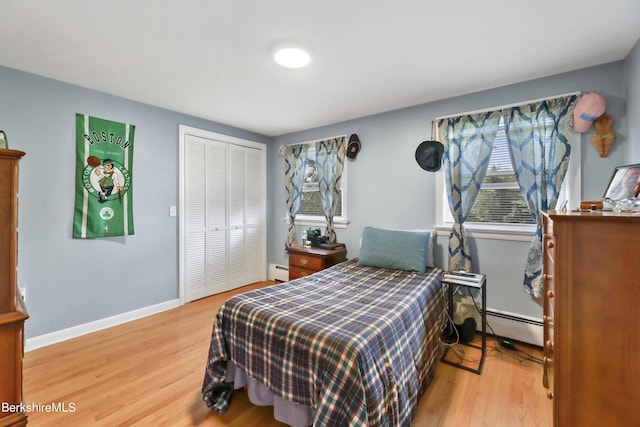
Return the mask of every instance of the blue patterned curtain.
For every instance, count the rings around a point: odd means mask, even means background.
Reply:
[[[288,233],[286,243],[289,246],[295,246],[299,245],[296,235],[295,228],[295,218],[299,210],[302,194],[307,153],[308,144],[297,144],[295,145],[285,146],[281,147],[280,152],[284,155],[285,163],[285,177],[286,199],[288,218]]]
[[[466,233],[463,225],[475,202],[487,170],[501,115],[497,111],[440,119],[437,124],[439,139],[445,147],[443,155],[443,168],[447,190],[449,206],[455,221],[449,239],[449,256],[448,269],[472,271],[472,261],[466,237]]]
[[[573,95],[510,108],[504,110],[506,136],[517,181],[537,227],[529,249],[524,275],[524,289],[537,298],[542,294],[542,229],[541,212],[555,207],[569,163],[571,136],[570,124],[573,109],[577,96]]]
[[[336,237],[333,220],[339,200],[341,196],[341,185],[342,175],[346,150],[346,137],[342,136],[340,137],[318,142],[315,144],[318,175],[319,190],[326,222],[326,232],[329,242],[336,242]]]

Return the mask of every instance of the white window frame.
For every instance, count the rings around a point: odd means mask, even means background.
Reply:
[[[468,237],[485,239],[502,240],[530,241],[535,232],[536,226],[532,224],[508,224],[464,222]],[[579,205],[581,194],[581,134],[571,130],[572,138],[571,151],[568,170],[563,183],[568,198],[567,209]],[[436,173],[436,201],[435,205],[436,229],[439,235],[448,236],[454,223],[448,204],[444,171],[442,169]],[[508,107],[504,106],[485,110],[486,111],[496,110]],[[537,101],[529,101],[512,105],[514,106]],[[435,124],[438,119],[434,119],[433,123],[435,135]],[[572,94],[558,96],[568,96]],[[462,115],[471,113],[462,113]]]
[[[341,180],[342,200],[341,199],[342,213],[340,216],[334,216],[334,228],[341,229],[346,229],[350,222],[347,215],[347,188],[348,162],[345,156]],[[295,225],[301,226],[322,227],[326,227],[326,218],[322,215],[312,215],[298,214],[295,218]],[[345,137],[345,143],[346,141],[347,135],[341,135],[328,138],[324,138],[312,141],[293,144],[298,145],[314,144],[319,141],[338,138],[342,136]],[[285,215],[284,220],[286,224],[289,224],[288,215],[285,208]]]

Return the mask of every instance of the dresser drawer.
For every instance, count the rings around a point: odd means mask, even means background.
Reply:
[[[296,267],[311,270],[318,271],[323,269],[327,267],[327,259],[320,257],[315,257],[304,254],[290,254],[289,259],[289,268]]]
[[[288,247],[287,251],[289,255],[289,278],[290,280],[306,276],[332,266],[338,263],[346,260],[346,248],[330,249],[326,249],[314,247]]]
[[[289,280],[291,280],[307,276],[316,272],[316,271],[293,266],[289,268]]]

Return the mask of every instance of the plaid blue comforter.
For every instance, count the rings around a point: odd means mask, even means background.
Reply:
[[[351,260],[304,278],[247,292],[233,297],[224,303],[216,315],[202,393],[209,408],[223,412],[228,408],[231,386],[225,383],[226,361],[231,360],[250,375],[264,383],[276,394],[286,399],[315,408],[314,426],[409,426],[415,413],[418,398],[432,378],[437,358],[437,341],[441,328],[445,305],[440,283],[442,270],[433,269],[424,274],[362,266]]]

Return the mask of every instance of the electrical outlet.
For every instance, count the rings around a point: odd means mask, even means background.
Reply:
[[[21,296],[24,302],[26,303],[26,285],[24,286],[19,288]]]

